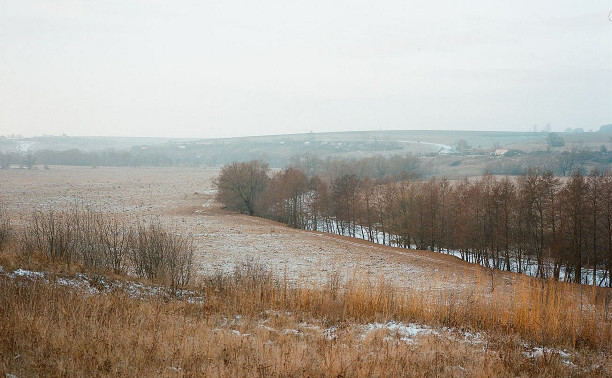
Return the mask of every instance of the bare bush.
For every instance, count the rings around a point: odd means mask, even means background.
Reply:
[[[68,213],[57,212],[50,210],[46,212],[37,210],[32,213],[31,218],[24,231],[23,238],[24,253],[30,254],[34,252],[38,252],[53,260],[61,260],[65,261],[67,265],[71,265],[74,250],[73,248],[74,228],[65,219]]]
[[[66,211],[34,211],[22,237],[22,249],[26,255],[38,252],[52,260],[65,262],[67,266],[76,263],[97,271],[111,271],[117,274],[125,273],[130,263],[132,270],[137,276],[162,282],[169,285],[173,288],[182,287],[188,284],[192,275],[194,246],[190,239],[165,232],[159,223],[148,226],[139,225],[135,228],[129,227],[115,216],[106,214],[87,208],[76,206]]]
[[[100,237],[105,247],[103,251],[105,266],[112,269],[115,274],[120,274],[125,272],[125,261],[132,233],[131,229],[127,227],[116,218],[112,218],[107,221],[99,225]]]
[[[192,241],[179,235],[166,233],[157,222],[147,226],[139,224],[130,239],[129,258],[135,273],[140,277],[163,282],[174,288],[184,286],[190,281],[192,272],[194,247]]]
[[[119,226],[119,221],[115,218],[88,208],[76,206],[66,211],[56,211],[52,210],[44,211],[38,210],[34,211],[24,231],[22,241],[22,249],[27,255],[36,251],[55,261],[63,261],[69,266],[74,263],[78,263],[88,268],[96,270],[113,270],[118,274],[122,268],[122,261],[117,261],[116,256],[122,256],[127,246],[124,228]]]

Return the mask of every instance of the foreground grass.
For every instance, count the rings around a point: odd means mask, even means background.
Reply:
[[[205,278],[192,290],[205,299],[201,304],[166,296],[134,297],[124,291],[112,289],[95,294],[72,287],[54,284],[57,273],[34,279],[0,274],[0,372],[24,376],[40,375],[203,376],[579,376],[603,376],[612,374],[610,319],[601,293],[582,293],[573,286],[525,278],[509,290],[453,295],[426,290],[401,290],[379,283],[363,282],[355,278],[343,283],[332,276],[326,285],[319,287],[309,284],[291,285],[255,264],[245,264],[231,274]],[[432,330],[407,339],[387,325],[389,321],[426,323]],[[466,331],[486,333],[470,341]],[[19,262],[1,260],[15,268]]]

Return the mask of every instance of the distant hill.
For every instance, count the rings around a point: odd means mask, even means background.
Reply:
[[[484,131],[394,130],[296,134],[210,139],[45,136],[29,138],[9,137],[0,138],[0,162],[3,167],[43,165],[140,166],[220,166],[229,162],[258,159],[268,162],[271,167],[283,167],[300,159],[324,161],[328,159],[354,160],[377,156],[387,157],[412,155],[420,160],[422,174],[455,176],[470,175],[479,175],[486,171],[497,174],[518,174],[528,167],[547,168],[565,175],[577,166],[586,171],[589,167],[608,168],[610,158],[607,151],[612,151],[612,137],[603,132],[555,133],[563,142],[551,146],[548,132],[504,132]],[[561,168],[561,158],[572,161]],[[505,151],[501,156],[496,151]]]
[[[473,147],[489,148],[497,144],[504,146],[525,142],[541,136],[536,133],[508,132],[496,132],[419,130],[417,131],[366,131],[296,134],[231,138],[207,139],[125,137],[42,136],[27,138],[0,138],[0,152],[12,151],[31,152],[43,150],[59,151],[77,149],[86,152],[109,149],[128,150],[138,146],[157,147],[176,145],[192,147],[199,146],[220,146],[224,148],[235,146],[254,154],[271,152],[269,148],[280,153],[323,152],[327,154],[361,153],[378,152],[387,153],[391,151],[411,152],[416,154],[436,152],[465,138]]]

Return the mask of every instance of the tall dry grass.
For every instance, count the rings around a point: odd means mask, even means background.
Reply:
[[[439,282],[432,282],[431,286],[418,288],[399,288],[389,285],[382,279],[376,282],[359,279],[358,271],[344,284],[330,283],[323,285],[308,283],[289,284],[261,267],[250,264],[237,268],[232,276],[218,276],[206,279],[205,288],[207,301],[206,308],[212,307],[221,312],[255,315],[270,309],[326,318],[329,322],[366,322],[396,320],[421,322],[443,326],[516,335],[525,340],[539,344],[566,347],[588,346],[596,349],[612,345],[612,292],[604,288],[596,288],[517,275],[512,285],[492,292],[483,275],[477,289],[461,291],[436,289],[443,285]]]
[[[12,281],[0,276],[0,373],[22,376],[81,376],[85,375],[144,376],[373,376],[546,376],[551,377],[580,375],[582,370],[571,367],[554,353],[535,359],[525,357],[519,339],[494,333],[485,346],[433,335],[423,336],[415,343],[403,342],[386,329],[364,335],[360,328],[351,327],[351,321],[407,316],[416,320],[420,313],[431,314],[435,309],[418,310],[419,306],[409,305],[401,296],[391,297],[385,293],[388,288],[378,287],[361,294],[343,289],[334,294],[325,288],[289,288],[272,278],[268,272],[246,267],[232,276],[215,276],[201,286],[207,298],[204,306],[175,301],[133,299],[119,293],[86,296],[81,292],[36,281]],[[593,352],[594,357],[580,357],[592,376],[612,373],[611,358]],[[331,339],[324,330],[332,325],[337,325],[336,336]],[[411,310],[399,310],[401,304]],[[245,283],[255,284],[246,288]]]
[[[8,242],[10,237],[11,231],[11,224],[9,215],[7,211],[6,207],[0,198],[0,250]]]

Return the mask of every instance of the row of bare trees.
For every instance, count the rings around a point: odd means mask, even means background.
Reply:
[[[256,194],[248,200],[250,205],[228,202],[227,186],[218,185],[220,200],[232,209],[277,220],[297,228],[318,230],[361,238],[383,244],[451,253],[467,261],[498,269],[575,282],[612,286],[612,173],[594,170],[587,176],[577,172],[563,182],[548,172],[531,170],[520,176],[498,178],[487,174],[478,180],[450,181],[446,179],[414,180],[375,179],[349,174],[323,179],[317,176],[309,176],[298,168],[286,168],[269,177],[267,167],[259,162],[233,163],[223,169],[219,182],[233,181],[227,167],[241,167],[247,171],[257,166],[258,187],[247,190],[248,182],[238,179],[243,185],[241,191]]]

